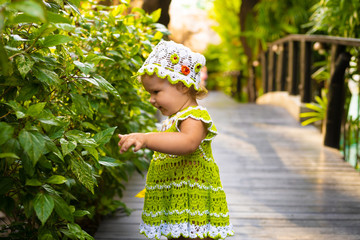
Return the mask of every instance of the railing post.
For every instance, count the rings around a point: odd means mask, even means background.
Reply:
[[[289,54],[288,61],[289,61],[288,66],[288,79],[287,77],[288,85],[288,91],[290,95],[298,95],[299,93],[299,46],[299,42],[295,41],[290,41],[289,43],[288,50]]]
[[[312,55],[312,44],[311,42],[307,42],[303,39],[301,42],[300,64],[300,88],[301,102],[306,103],[308,103],[312,101],[312,86],[311,81],[312,81],[311,77]]]
[[[276,82],[276,87],[277,91],[284,91],[285,89],[286,82],[287,66],[288,57],[287,54],[287,44],[285,43],[280,45],[279,46],[279,54],[277,60]]]
[[[268,91],[275,91],[276,89],[275,72],[276,74],[276,54],[272,48],[272,45],[269,49],[269,60],[268,77]]]
[[[337,56],[332,75],[331,76],[328,95],[328,104],[326,117],[325,124],[325,130],[324,145],[335,148],[339,148],[340,144],[341,129],[341,125],[344,109],[344,102],[345,94],[344,87],[345,71],[349,64],[350,59],[351,55],[345,51],[345,47],[342,46],[337,49]]]
[[[263,51],[261,55],[261,63],[262,75],[263,93],[267,93],[269,91],[269,87],[268,80],[269,82],[268,73],[268,51]]]

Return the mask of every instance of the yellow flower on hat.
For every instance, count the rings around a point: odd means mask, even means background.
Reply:
[[[178,63],[180,58],[179,57],[176,53],[175,53],[171,55],[170,59],[173,64],[177,64]]]

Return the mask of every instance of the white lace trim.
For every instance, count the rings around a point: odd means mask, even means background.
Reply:
[[[213,191],[223,191],[223,188],[221,187],[213,188],[215,187],[203,185],[199,183],[191,183],[187,181],[182,181],[178,183],[173,182],[169,184],[164,184],[162,185],[158,184],[154,186],[146,186],[147,191],[148,190],[163,189],[169,189],[173,187],[180,187],[183,185],[190,185],[188,186],[193,187],[197,186],[200,189],[208,190],[210,189]]]
[[[145,66],[142,66],[137,72],[141,75],[146,73],[153,76],[154,72],[158,75],[157,76],[163,79],[166,78],[171,84],[175,84],[180,81],[184,83],[188,88],[192,85],[194,86],[195,90],[199,90],[200,88],[200,81],[196,79],[200,78],[198,77],[195,79],[189,76],[186,76],[182,74],[177,71],[172,71],[167,69],[162,66],[161,66],[154,64],[149,64]]]
[[[140,225],[140,233],[145,234],[149,238],[154,238],[159,239],[162,235],[167,237],[176,238],[180,237],[180,235],[187,237],[194,238],[198,237],[203,238],[207,237],[224,239],[228,236],[234,235],[233,227],[232,224],[223,227],[219,226],[214,226],[210,224],[205,225],[201,226],[191,224],[187,222],[176,224],[165,223],[161,223],[159,226],[146,224],[142,221]]]
[[[208,157],[206,155],[206,154],[201,145],[199,145],[199,148],[202,153],[202,155],[205,159],[206,161],[210,161],[214,158]]]
[[[158,152],[158,156],[153,158],[154,162],[155,161],[159,159],[162,160],[168,158],[168,157],[172,158],[176,158],[180,156],[176,155],[166,154],[164,153]]]
[[[184,209],[186,210],[178,211],[180,210],[168,211],[164,211],[166,210],[155,212],[156,213],[150,212],[145,212],[144,210],[142,214],[149,217],[155,217],[163,215],[167,216],[172,215],[181,215],[185,213],[189,214],[192,216],[200,216],[207,215],[215,217],[228,217],[229,215],[228,211],[226,214],[220,213],[221,214],[213,213],[209,212],[209,210],[206,210],[202,212],[198,211],[192,212],[188,209]]]

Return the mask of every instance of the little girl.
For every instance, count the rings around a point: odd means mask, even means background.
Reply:
[[[218,167],[213,158],[211,147],[211,141],[217,135],[217,131],[209,114],[204,107],[198,106],[196,98],[207,91],[200,87],[200,70],[205,64],[205,58],[201,54],[192,52],[189,48],[171,41],[161,41],[154,49],[138,72],[145,90],[149,92],[151,104],[160,110],[162,114],[169,117],[163,122],[161,132],[143,133],[134,133],[126,135],[119,135],[120,154],[126,151],[133,145],[135,152],[142,148],[148,148],[155,151],[147,175],[145,199],[140,228],[140,232],[149,238],[159,239],[162,235],[170,239],[223,239],[234,234],[230,223],[225,193],[221,185]]]

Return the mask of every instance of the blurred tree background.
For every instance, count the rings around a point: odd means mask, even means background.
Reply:
[[[243,102],[254,102],[259,93],[261,95],[261,84],[259,78],[260,74],[258,69],[260,52],[267,48],[267,44],[288,34],[301,33],[306,33],[310,28],[305,26],[314,10],[311,7],[320,1],[316,0],[306,0],[301,2],[293,0],[285,0],[275,1],[271,0],[251,1],[232,0],[226,1],[215,0],[210,15],[218,24],[214,28],[221,38],[221,44],[209,46],[208,52],[205,53],[208,60],[209,78],[209,88],[221,88],[228,94]]]

